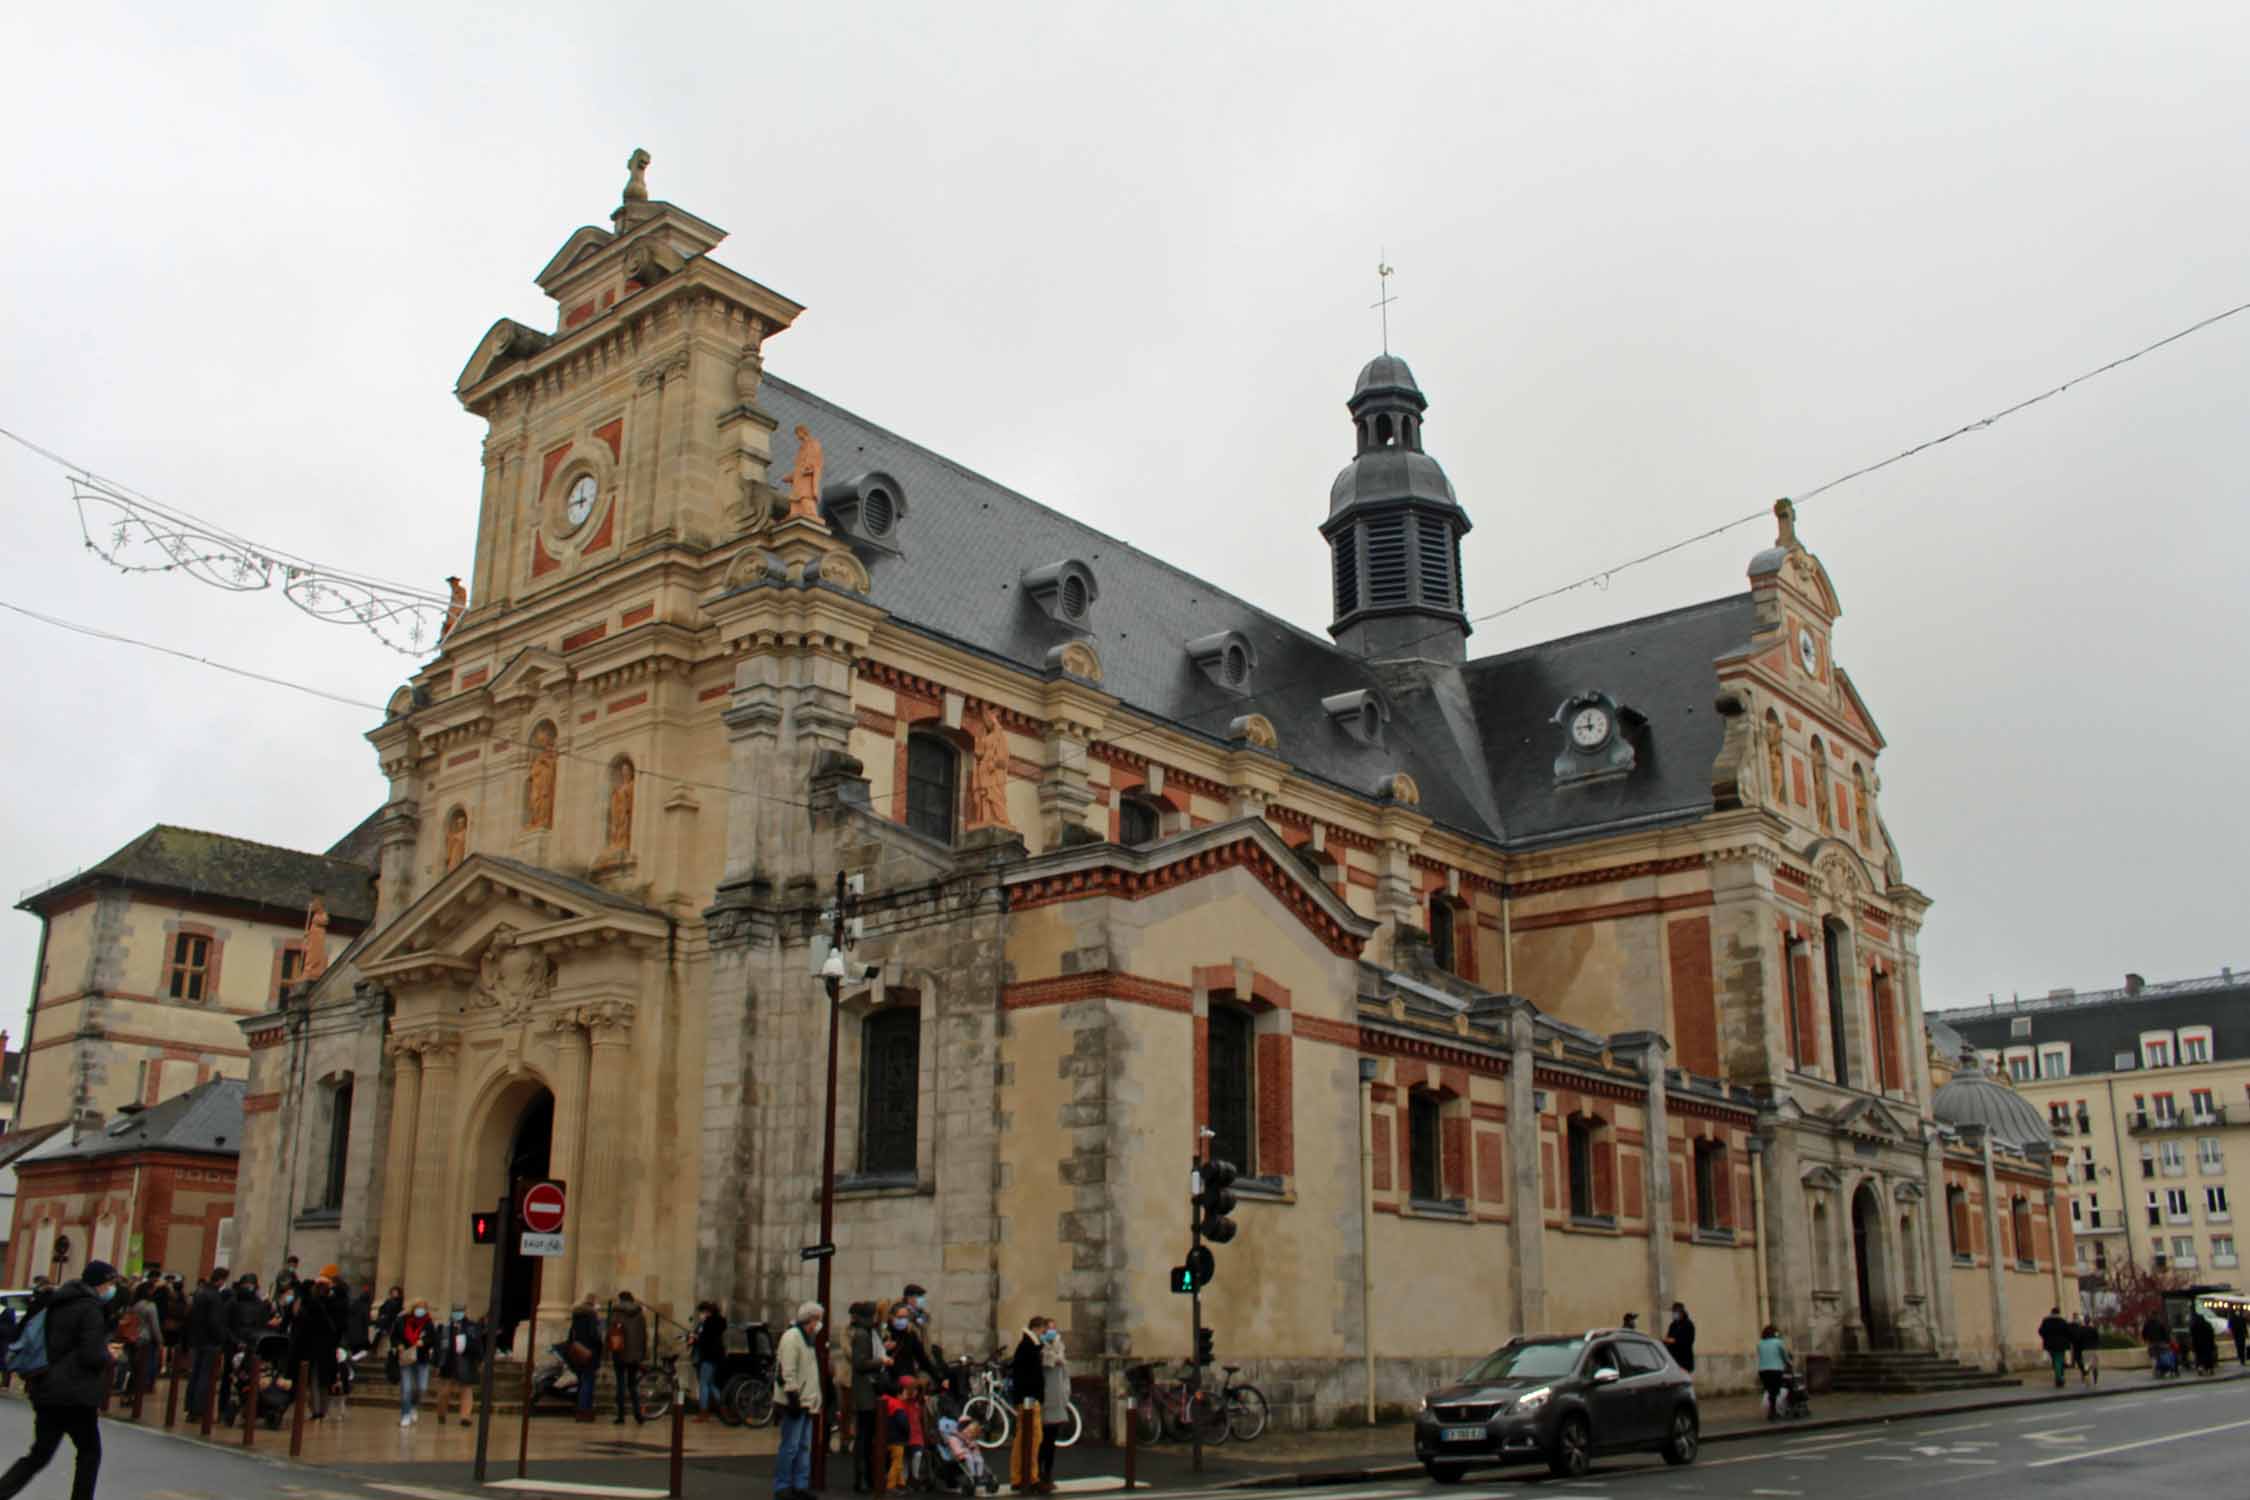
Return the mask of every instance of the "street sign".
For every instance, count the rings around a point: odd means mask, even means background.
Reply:
[[[560,1233],[542,1233],[526,1231],[521,1238],[521,1254],[527,1257],[542,1258],[558,1257],[564,1254],[565,1236]]]
[[[833,1256],[837,1247],[831,1242],[803,1247],[800,1252],[801,1261],[814,1261],[826,1259]]]
[[[526,1188],[520,1201],[521,1222],[527,1233],[543,1235],[557,1234],[563,1229],[566,1207],[566,1195],[561,1183],[543,1180]]]

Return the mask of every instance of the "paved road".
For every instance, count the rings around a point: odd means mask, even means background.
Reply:
[[[98,1493],[100,1500],[401,1500],[400,1496],[333,1474],[252,1457],[115,1422],[102,1423],[104,1458]],[[0,1472],[30,1447],[32,1414],[22,1401],[0,1402]],[[73,1452],[67,1441],[52,1463],[22,1493],[22,1500],[64,1500],[70,1492]]]
[[[2250,1494],[2250,1384],[2169,1385],[2114,1399],[1938,1417],[1816,1433],[1777,1428],[1773,1436],[1709,1446],[1692,1467],[1672,1469],[1653,1457],[1605,1460],[1586,1480],[1554,1481],[1541,1469],[1476,1470],[1459,1486],[1418,1479],[1355,1486],[1257,1491],[1245,1500],[1675,1500],[1675,1496],[1718,1500],[1868,1500],[1956,1492],[1965,1500],[2104,1500],[2137,1493],[2229,1497]]]

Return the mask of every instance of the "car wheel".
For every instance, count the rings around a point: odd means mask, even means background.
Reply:
[[[1466,1467],[1461,1465],[1429,1463],[1424,1466],[1429,1478],[1438,1483],[1445,1484],[1456,1484],[1462,1481],[1466,1473]]]
[[[1549,1459],[1550,1470],[1558,1478],[1582,1478],[1591,1468],[1592,1447],[1590,1430],[1584,1417],[1573,1415],[1564,1418],[1559,1425]]]
[[[1691,1410],[1684,1408],[1676,1412],[1672,1420],[1668,1439],[1660,1451],[1665,1461],[1670,1465],[1679,1466],[1690,1464],[1695,1460],[1699,1447],[1699,1436],[1697,1418]]]

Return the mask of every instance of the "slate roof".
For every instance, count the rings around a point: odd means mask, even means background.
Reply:
[[[116,1118],[95,1131],[84,1133],[74,1147],[65,1132],[18,1159],[19,1164],[102,1158],[151,1151],[170,1151],[229,1158],[239,1156],[244,1127],[245,1080],[216,1077],[144,1110]]]
[[[1365,795],[1400,769],[1416,779],[1424,813],[1450,828],[1490,842],[1542,841],[1589,834],[1618,825],[1691,817],[1710,809],[1708,774],[1721,739],[1713,658],[1748,641],[1753,622],[1748,594],[1458,666],[1435,662],[1371,664],[1188,573],[900,437],[768,372],[758,400],[778,421],[773,467],[781,473],[794,458],[793,428],[801,421],[822,440],[829,489],[874,470],[889,474],[903,491],[904,513],[887,541],[897,549],[862,548],[874,599],[898,624],[1033,673],[1044,671],[1048,650],[1073,638],[1091,642],[1103,662],[1102,688],[1141,713],[1222,743],[1232,718],[1257,711],[1274,723],[1281,753],[1301,773]],[[1571,691],[1597,687],[1650,717],[1639,770],[1621,782],[1557,793],[1550,770],[1563,730],[1547,722]],[[1068,559],[1084,562],[1100,591],[1080,631],[1051,618],[1021,587],[1026,571]],[[1231,693],[1208,678],[1185,651],[1188,640],[1231,629],[1249,640],[1257,660],[1247,694]],[[1321,699],[1362,688],[1382,692],[1395,714],[1381,746],[1361,745],[1328,717]],[[1318,496],[1307,496],[1304,525],[1319,524]]]
[[[2226,1062],[2250,1059],[2250,977],[2237,982],[2171,987],[2153,986],[2139,994],[2089,1000],[2082,996],[2063,1003],[2032,1001],[2021,1007],[1954,1009],[1938,1012],[1944,1023],[1980,1050],[2001,1051],[2011,1046],[2069,1045],[2071,1077],[2114,1073],[2117,1054],[2130,1054],[2137,1069],[2140,1032],[2206,1025],[2212,1028],[2213,1061]],[[2019,1018],[2030,1020],[2030,1036],[2011,1036],[2012,1022]]]
[[[116,883],[190,899],[200,896],[266,907],[279,917],[300,922],[316,891],[325,899],[332,921],[362,927],[372,920],[375,906],[372,871],[363,864],[212,833],[159,824],[93,866],[21,901],[18,908],[43,915],[62,899],[87,885]]]
[[[1934,1092],[1930,1106],[1933,1117],[1948,1126],[1982,1126],[1997,1142],[2025,1152],[2044,1152],[2051,1147],[2051,1126],[2039,1109],[2010,1087],[1974,1071],[1959,1073]]]

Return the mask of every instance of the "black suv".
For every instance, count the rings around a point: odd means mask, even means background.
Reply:
[[[1673,1362],[1661,1344],[1633,1330],[1597,1329],[1578,1335],[1522,1335],[1495,1352],[1454,1383],[1425,1396],[1416,1419],[1415,1454],[1435,1481],[1457,1483],[1471,1466],[1545,1460],[1557,1476],[1581,1477],[1598,1453],[1655,1450],[1674,1466],[1693,1462],[1699,1446],[1699,1416],[1691,1377]]]

